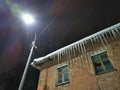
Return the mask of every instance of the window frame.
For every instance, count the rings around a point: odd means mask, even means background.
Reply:
[[[57,68],[56,70],[57,74],[56,84],[57,86],[60,85],[64,84],[69,83],[69,70],[68,64],[63,65],[58,67]],[[59,77],[57,76],[61,75],[62,75],[62,82],[60,83],[58,83]],[[67,76],[68,80],[66,82],[65,79],[65,73],[67,73],[68,74],[68,78]],[[61,69],[63,71],[59,72],[58,72],[58,69]],[[65,72],[64,69],[66,66],[67,68],[67,70]]]
[[[108,55],[106,50],[105,50],[103,51],[102,51],[98,53],[91,55],[91,58],[95,72],[96,76],[97,75],[105,73],[110,72],[115,70],[114,66],[111,61]],[[93,59],[95,57],[99,58],[100,63],[97,64],[101,64],[100,67],[104,70],[102,71],[98,71],[97,73],[96,68],[98,66],[95,66],[95,63]],[[111,65],[111,69],[109,71],[106,67],[105,62],[106,62],[109,61],[109,65]],[[106,60],[102,60],[101,55],[102,57],[102,55],[104,52],[107,57]],[[108,59],[108,60],[107,61],[107,59]]]

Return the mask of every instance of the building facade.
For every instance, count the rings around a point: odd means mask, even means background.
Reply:
[[[58,50],[43,57],[38,58],[33,60],[32,65],[37,68],[41,70],[38,85],[38,90],[120,90],[120,23],[119,23],[115,25],[100,31],[100,32],[94,34],[78,41],[65,47]]]

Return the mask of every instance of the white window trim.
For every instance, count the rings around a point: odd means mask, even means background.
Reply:
[[[69,67],[67,63],[62,63],[64,64],[58,64],[57,68],[56,68],[56,73],[57,71],[56,76],[56,85],[60,85],[68,83],[70,81],[59,83],[58,82],[58,70],[57,69],[60,68],[65,67],[63,66],[68,66],[68,74],[69,72]],[[68,76],[68,78],[69,78],[69,77]]]
[[[102,51],[97,51],[93,54],[90,55],[90,57],[103,53],[108,51],[106,50],[100,50]]]

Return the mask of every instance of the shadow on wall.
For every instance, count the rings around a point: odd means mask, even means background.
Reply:
[[[45,84],[43,90],[49,90],[49,86],[48,88],[47,84]]]

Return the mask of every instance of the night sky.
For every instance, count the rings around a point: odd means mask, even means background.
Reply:
[[[37,35],[37,39],[36,43],[37,49],[34,50],[31,61],[35,58],[37,58],[43,56],[52,52],[60,48],[70,44],[83,38],[101,30],[108,27],[120,22],[120,0],[66,0],[0,0],[0,90],[17,90],[19,85],[20,80],[23,72],[23,70],[29,54],[31,46],[31,41],[32,41],[34,37],[34,33],[38,34]],[[39,74],[39,70],[37,70],[31,66],[30,65],[28,72],[25,85],[24,90],[36,90],[37,86],[38,78]],[[24,12],[28,12],[32,14],[35,18],[36,22],[32,25],[29,26],[24,24],[20,17],[21,13],[26,13]]]

